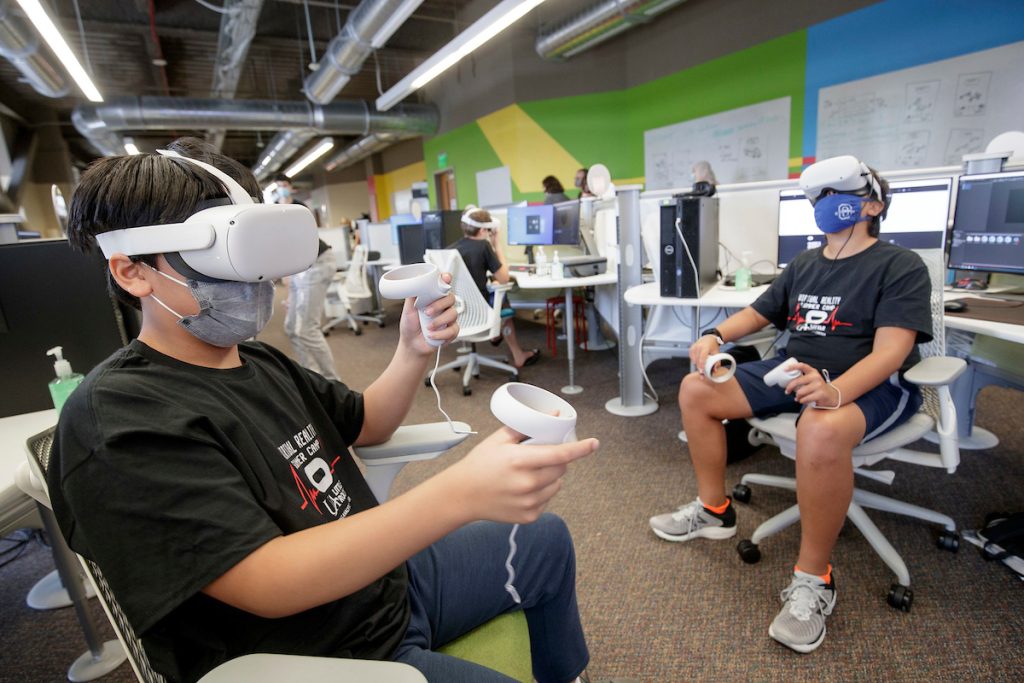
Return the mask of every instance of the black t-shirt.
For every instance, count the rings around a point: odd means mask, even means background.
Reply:
[[[144,644],[154,668],[172,681],[193,681],[225,660],[253,652],[388,659],[402,638],[409,622],[406,566],[402,565],[351,596],[287,617],[267,620],[201,594],[202,589],[265,543],[277,537],[361,512],[377,504],[348,449],[363,428],[363,396],[302,368],[274,348],[256,342],[239,345],[243,366],[224,370],[197,367],[172,359],[135,340],[95,368],[63,407],[47,480],[54,511],[71,548],[100,565],[114,594]],[[324,580],[345,571],[345,565],[323,565]]]
[[[490,295],[487,289],[487,273],[497,273],[501,267],[501,263],[487,239],[474,239],[463,237],[448,247],[458,250],[470,274],[485,300],[490,300]]]
[[[785,353],[818,369],[827,369],[833,378],[844,372],[872,352],[875,330],[880,327],[897,327],[917,331],[916,343],[926,343],[932,339],[931,286],[926,265],[916,253],[883,241],[879,241],[860,253],[833,261],[825,256],[822,248],[802,252],[751,306],[779,329],[788,329],[791,335]],[[916,345],[900,369],[905,371],[920,359]]]

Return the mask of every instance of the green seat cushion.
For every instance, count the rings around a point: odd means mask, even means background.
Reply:
[[[439,652],[478,664],[500,672],[523,683],[533,683],[528,625],[522,610],[501,615],[482,625],[440,648]]]

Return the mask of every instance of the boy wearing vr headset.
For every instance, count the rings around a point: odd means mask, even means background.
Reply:
[[[508,428],[497,431],[448,469],[402,495],[378,506],[347,447],[386,441],[406,416],[434,350],[424,339],[415,307],[407,300],[401,317],[399,345],[389,366],[362,394],[305,369],[268,345],[244,342],[269,322],[274,293],[271,279],[302,271],[316,259],[317,243],[314,219],[304,207],[253,203],[260,190],[249,170],[207,147],[201,155],[209,164],[169,153],[103,158],[84,173],[71,203],[69,233],[71,244],[86,251],[98,243],[106,255],[112,292],[143,311],[141,335],[92,371],[62,410],[48,479],[54,511],[71,548],[98,563],[156,670],[170,681],[194,681],[227,659],[255,652],[400,660],[435,680],[508,681],[502,674],[432,651],[502,612],[523,608],[530,627],[534,674],[538,681],[561,683],[576,680],[589,660],[576,605],[574,551],[565,523],[542,510],[558,489],[569,463],[596,450],[595,439],[555,446],[523,446]],[[452,294],[431,303],[429,336],[449,342],[458,334]],[[518,606],[504,588],[510,522],[522,523],[516,560]]]
[[[705,331],[689,352],[698,371],[685,376],[678,393],[681,415],[698,484],[698,498],[675,511],[650,518],[651,530],[668,541],[730,538],[736,534],[736,514],[725,492],[726,440],[722,420],[798,411],[796,476],[801,525],[800,550],[790,585],[782,592],[784,606],[769,628],[769,636],[798,652],[811,652],[824,641],[826,619],[836,604],[836,591],[830,556],[853,492],[852,449],[863,440],[873,438],[909,419],[922,403],[918,388],[902,380],[902,373],[920,359],[915,345],[931,340],[930,281],[926,266],[916,253],[877,239],[888,204],[888,185],[875,171],[850,155],[820,161],[804,170],[799,183],[814,207],[816,223],[827,239],[827,246],[802,252],[751,306],[735,314],[717,327]],[[738,365],[734,378],[717,384],[702,375],[707,359],[724,345],[770,325],[790,332],[789,345],[774,358]],[[762,378],[789,357],[795,357],[800,375],[783,387],[768,386]]]

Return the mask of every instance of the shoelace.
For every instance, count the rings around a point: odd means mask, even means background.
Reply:
[[[781,598],[783,602],[790,601],[790,613],[800,621],[808,621],[816,609],[826,616],[830,615],[833,608],[825,594],[826,590],[825,586],[813,578],[797,576],[789,586],[781,592]]]
[[[697,527],[699,501],[694,501],[679,508],[676,512],[672,513],[672,518],[676,521],[681,522],[686,520],[688,524],[686,533],[690,533]]]

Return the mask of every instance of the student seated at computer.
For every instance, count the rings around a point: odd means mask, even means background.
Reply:
[[[801,526],[800,550],[789,586],[782,593],[784,607],[769,627],[769,636],[799,652],[811,652],[825,637],[825,619],[836,605],[836,584],[830,556],[853,492],[852,450],[862,439],[875,437],[911,418],[921,404],[920,392],[901,375],[920,358],[915,345],[931,340],[930,280],[926,266],[916,253],[877,239],[888,202],[888,184],[876,172],[853,157],[845,156],[820,161],[804,170],[799,183],[815,209],[815,219],[828,244],[799,254],[765,293],[751,305],[702,335],[689,351],[697,370],[684,378],[679,389],[679,404],[698,487],[697,498],[672,512],[650,518],[650,526],[659,537],[671,541],[730,538],[736,534],[736,513],[725,491],[726,441],[722,420],[798,411],[796,477]],[[739,365],[734,378],[716,384],[703,375],[706,359],[725,345],[770,325],[790,332],[789,345],[773,358]],[[797,358],[800,375],[783,388],[766,385],[762,378],[789,357]]]
[[[459,251],[466,266],[478,288],[488,301],[493,303],[493,294],[487,290],[488,272],[499,284],[507,284],[510,280],[508,265],[499,237],[499,226],[488,211],[469,206],[461,218],[464,237],[448,247]],[[495,345],[499,345],[503,337],[513,357],[513,366],[520,368],[535,364],[540,358],[540,349],[524,351],[519,344],[515,332],[514,318],[515,312],[508,304],[507,296],[502,314],[501,336],[491,342]]]
[[[425,340],[411,299],[405,302],[394,359],[363,394],[307,370],[265,343],[244,343],[270,320],[273,284],[212,278],[209,268],[245,268],[247,258],[274,272],[274,260],[301,264],[305,255],[287,247],[240,250],[239,261],[208,258],[201,273],[185,262],[175,245],[195,250],[195,232],[183,232],[181,223],[204,208],[226,203],[228,194],[260,196],[249,169],[217,153],[207,159],[225,178],[183,159],[152,154],[99,159],[84,173],[71,202],[68,238],[81,251],[104,246],[112,293],[143,311],[140,335],[93,370],[66,403],[60,417],[48,484],[55,514],[71,548],[98,563],[156,670],[172,682],[194,681],[227,659],[256,652],[398,660],[412,665],[432,680],[508,681],[489,669],[434,652],[435,648],[499,614],[523,608],[530,628],[534,675],[540,682],[565,683],[579,676],[589,660],[577,609],[573,544],[563,521],[542,511],[557,489],[569,463],[597,449],[594,439],[554,446],[524,446],[508,428],[495,432],[444,471],[402,495],[379,505],[348,451],[349,446],[387,441],[406,416],[434,350]],[[430,336],[449,343],[458,333],[452,294],[429,304]],[[275,213],[293,244],[314,253],[307,215]],[[515,582],[521,605],[506,591],[510,522],[520,522]]]

